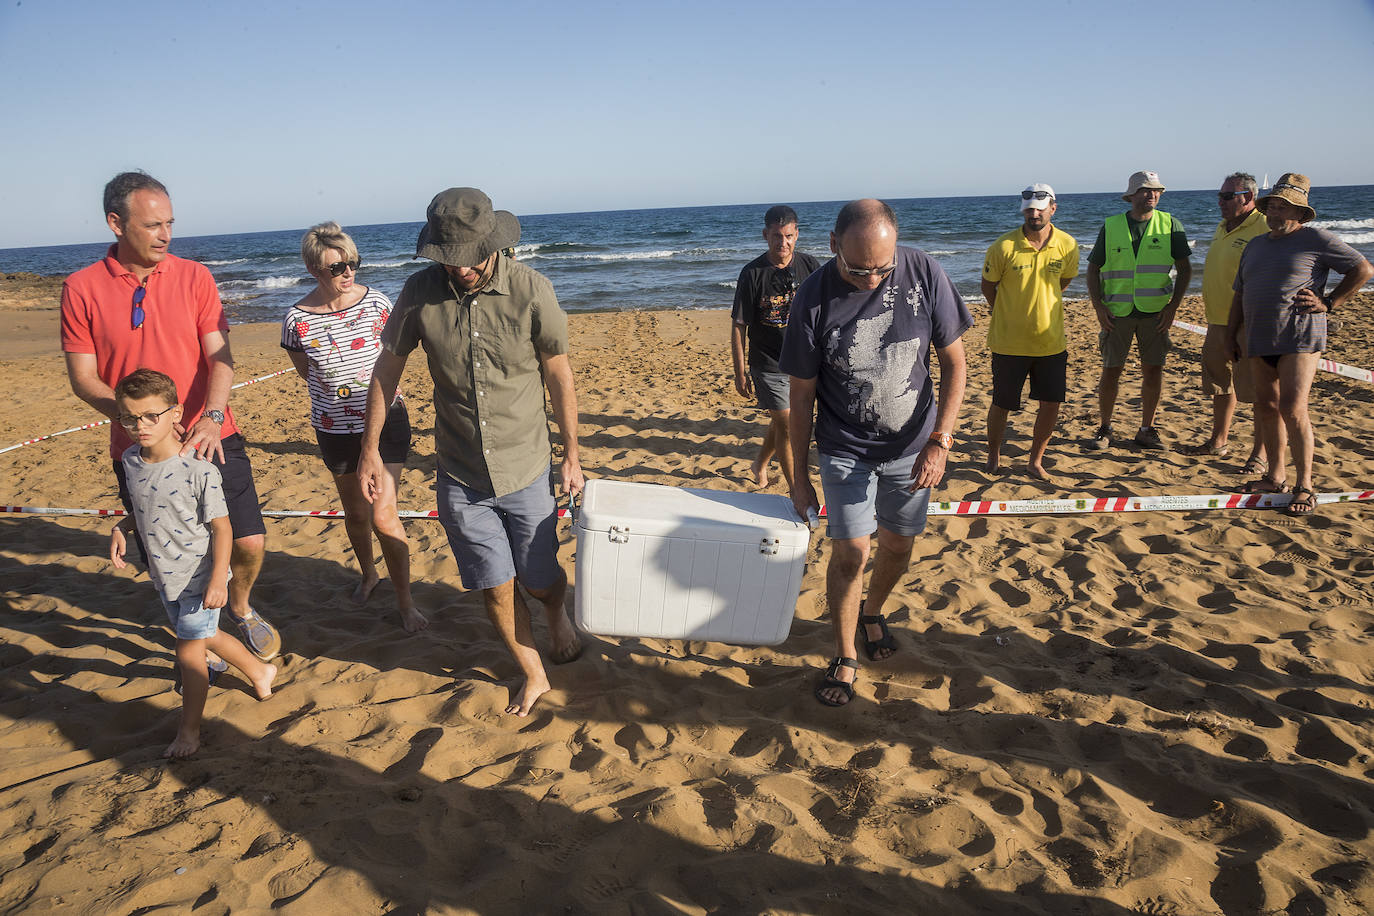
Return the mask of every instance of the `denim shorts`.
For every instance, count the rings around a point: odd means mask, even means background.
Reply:
[[[920,535],[925,527],[930,494],[929,487],[910,492],[912,470],[919,453],[878,464],[865,463],[849,457],[819,455],[820,475],[827,509],[827,535],[833,539],[850,539],[872,535],[879,527],[902,536]]]
[[[196,589],[183,592],[180,598],[169,599],[162,589],[158,591],[173,630],[178,640],[209,639],[217,633],[220,614],[220,609],[203,607],[203,591]]]
[[[557,516],[553,488],[552,469],[521,490],[497,498],[467,487],[453,479],[439,466],[436,477],[436,493],[439,516],[448,538],[465,590],[478,590],[496,587],[516,578],[528,589],[543,591],[558,582],[561,571],[557,559]]]
[[[790,376],[783,373],[771,372],[750,368],[750,375],[753,382],[758,406],[763,409],[771,411],[784,411],[790,409]]]

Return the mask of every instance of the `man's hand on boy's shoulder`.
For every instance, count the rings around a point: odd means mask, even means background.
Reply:
[[[189,430],[184,430],[178,426],[177,431],[183,442],[183,446],[180,452],[180,457],[194,456],[203,460],[216,460],[223,465],[224,459],[221,436],[222,425],[203,414]]]

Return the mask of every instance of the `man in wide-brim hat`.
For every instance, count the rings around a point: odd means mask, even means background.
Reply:
[[[552,643],[550,657],[555,663],[571,662],[582,652],[579,638],[563,607],[568,582],[558,562],[552,457],[544,406],[545,386],[564,443],[559,479],[565,492],[576,495],[583,487],[577,440],[577,403],[568,355],[567,320],[547,279],[503,252],[520,241],[520,225],[514,214],[493,209],[488,196],[475,188],[450,188],[433,198],[417,242],[417,254],[437,262],[408,278],[382,334],[383,349],[374,368],[369,392],[358,477],[370,499],[385,472],[378,448],[382,424],[410,352],[423,345],[434,384],[437,506],[465,588],[482,591],[487,613],[522,672],[524,680],[504,711],[525,717],[550,684],[533,639],[529,611],[515,586],[516,580],[544,606]]]
[[[1242,325],[1255,390],[1257,427],[1269,464],[1265,475],[1244,485],[1244,492],[1287,492],[1284,439],[1291,443],[1296,480],[1287,512],[1292,515],[1309,515],[1317,505],[1312,478],[1314,439],[1307,408],[1309,392],[1321,354],[1327,346],[1327,313],[1344,305],[1374,274],[1374,268],[1360,253],[1328,230],[1305,225],[1317,215],[1309,203],[1310,180],[1304,174],[1286,173],[1256,205],[1264,214],[1270,231],[1251,240],[1242,254],[1228,323],[1233,359],[1242,352],[1237,335]],[[1342,281],[1328,293],[1325,286],[1332,271],[1343,275]]]

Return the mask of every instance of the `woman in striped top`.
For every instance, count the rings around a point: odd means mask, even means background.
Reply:
[[[331,472],[343,506],[346,532],[363,574],[353,599],[365,603],[379,582],[371,541],[375,531],[395,590],[402,623],[408,633],[426,628],[428,620],[415,609],[410,588],[408,541],[397,512],[397,489],[412,437],[408,415],[399,391],[386,419],[381,436],[381,452],[388,474],[387,489],[370,505],[362,493],[357,474],[368,387],[380,346],[380,335],[393,306],[384,294],[357,283],[359,257],[356,245],[337,223],[327,222],[312,227],[301,240],[302,261],[318,285],[288,310],[283,323],[281,343],[299,374],[306,380],[311,402],[310,417],[325,465]]]

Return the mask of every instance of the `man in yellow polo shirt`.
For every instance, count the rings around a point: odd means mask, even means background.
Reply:
[[[992,312],[987,342],[992,355],[993,395],[987,418],[988,471],[994,473],[1000,470],[1000,452],[1009,412],[1019,410],[1024,382],[1030,377],[1030,396],[1039,402],[1026,469],[1034,478],[1049,480],[1042,461],[1066,393],[1067,341],[1064,327],[1063,290],[1078,272],[1079,248],[1076,240],[1050,222],[1058,207],[1052,187],[1039,182],[1024,189],[1019,204],[1024,224],[1002,235],[987,251],[980,286]]]
[[[1210,437],[1202,443],[1185,446],[1181,451],[1187,455],[1226,457],[1229,453],[1228,437],[1238,400],[1254,404],[1254,393],[1247,360],[1243,358],[1233,363],[1229,357],[1227,323],[1234,294],[1233,284],[1242,253],[1250,240],[1269,231],[1265,216],[1256,207],[1257,182],[1252,174],[1237,172],[1227,176],[1218,194],[1219,206],[1223,218],[1217,227],[1206,255],[1202,284],[1207,330],[1202,350],[1201,377],[1203,392],[1213,399],[1213,423]],[[1263,474],[1267,468],[1263,444],[1259,436],[1255,435],[1244,473]]]

